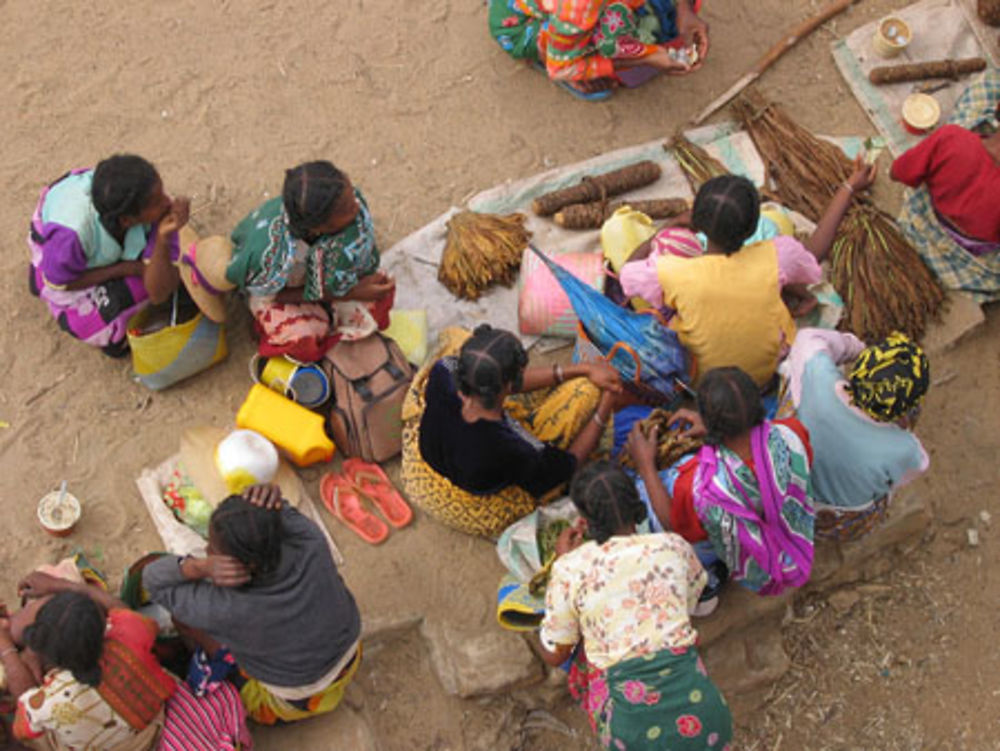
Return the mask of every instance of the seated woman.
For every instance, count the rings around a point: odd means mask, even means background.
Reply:
[[[151,163],[135,155],[116,155],[100,162],[96,168],[73,170],[43,190],[31,221],[28,243],[32,254],[28,285],[32,294],[43,299],[62,330],[114,357],[124,356],[128,350],[126,331],[129,318],[149,303],[164,303],[180,282],[173,262],[178,253],[177,233],[187,222],[190,202],[185,198],[171,199],[164,191],[162,180]]]
[[[557,554],[546,590],[546,608],[540,634],[543,659],[554,667],[574,658],[569,677],[570,690],[585,711],[604,748],[693,750],[726,749],[732,737],[732,716],[720,692],[707,675],[697,650],[697,633],[689,621],[707,577],[690,545],[674,533],[636,535],[636,527],[647,515],[630,478],[611,462],[595,462],[581,469],[574,478],[570,495],[586,524],[565,530],[557,543]]]
[[[244,496],[230,496],[215,509],[209,523],[209,540],[207,557],[164,556],[143,568],[142,583],[152,601],[169,610],[181,630],[192,638],[205,652],[195,664],[236,662],[230,679],[235,683],[251,718],[263,724],[295,721],[334,710],[361,662],[360,615],[353,597],[337,571],[326,536],[316,525],[282,500],[278,486],[261,485],[250,487]]]
[[[354,187],[348,177],[328,161],[307,162],[287,171],[281,196],[269,200],[246,216],[232,232],[233,254],[226,270],[226,280],[248,294],[250,310],[260,337],[259,350],[266,357],[286,354],[301,361],[318,361],[339,338],[362,338],[387,325],[395,287],[394,280],[379,270],[380,259],[369,209],[360,191]]]
[[[489,32],[514,59],[523,59],[545,69],[550,79],[578,98],[593,100],[606,99],[618,81],[616,73],[639,66],[648,66],[674,74],[693,72],[700,67],[708,51],[708,27],[697,15],[700,0],[563,0],[489,0]],[[686,45],[696,47],[698,59],[690,65],[669,55],[666,47],[654,41],[662,42],[679,35]],[[640,13],[655,21],[658,31],[654,34],[642,32]]]
[[[927,470],[930,461],[919,440],[911,432],[929,384],[929,363],[921,348],[903,334],[895,333],[867,349],[853,334],[805,328],[799,334],[782,370],[787,373],[789,392],[799,420],[808,430],[815,457],[811,473],[816,503],[816,536],[844,541],[856,539],[873,530],[885,516],[891,493]],[[848,365],[850,374],[845,378],[840,368]]]
[[[982,136],[977,132],[984,126],[994,126],[1000,118],[1000,71],[993,69],[986,72],[983,79],[969,88],[958,101],[950,122],[898,157],[892,165],[891,178],[916,190],[907,196],[900,218],[900,226],[945,287],[969,292],[981,303],[1000,299],[1000,185],[1000,132]]]
[[[404,444],[402,477],[409,500],[451,527],[472,534],[494,536],[536,507],[540,501],[565,485],[576,469],[597,446],[622,386],[617,371],[605,363],[527,368],[528,356],[518,338],[512,333],[483,324],[472,334],[455,335],[415,378],[404,405]]]
[[[695,199],[690,220],[693,229],[705,235],[707,244],[704,254],[689,258],[679,253],[666,253],[645,261],[654,246],[652,241],[640,246],[621,270],[621,285],[626,296],[639,296],[655,307],[666,306],[677,312],[670,322],[695,360],[696,377],[716,367],[735,366],[747,372],[762,389],[771,383],[778,364],[796,336],[789,304],[799,316],[816,303],[806,288],[822,279],[819,263],[827,255],[853,194],[872,185],[876,169],[857,159],[851,177],[838,190],[805,246],[792,237],[782,235],[749,245],[744,243],[760,228],[760,198],[754,185],[745,178],[731,175],[716,177],[703,184]]]
[[[669,419],[688,425],[685,434],[704,438],[705,444],[696,455],[684,458],[668,469],[658,473],[655,463],[657,436],[655,429],[646,437],[635,424],[626,444],[642,482],[639,491],[646,501],[656,522],[652,527],[675,531],[692,544],[708,538],[736,581],[759,594],[779,594],[787,588],[802,586],[809,578],[813,558],[814,504],[810,474],[812,451],[806,429],[795,419],[767,422],[757,387],[747,374],[737,368],[717,368],[706,373],[697,390],[697,412],[678,410]]]
[[[109,751],[186,751],[190,749],[252,749],[252,740],[245,724],[245,712],[236,689],[226,685],[203,698],[196,698],[187,687],[162,669],[151,652],[157,633],[156,623],[126,608],[124,604],[93,585],[72,582],[35,571],[19,584],[20,593],[29,599],[25,608],[0,621],[0,655],[11,693],[19,697],[14,724],[14,735],[23,742],[41,738],[47,748],[63,751],[78,749],[105,749]]]

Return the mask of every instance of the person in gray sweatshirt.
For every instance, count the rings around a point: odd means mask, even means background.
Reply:
[[[236,663],[228,676],[238,687],[250,717],[263,724],[290,722],[333,710],[361,662],[360,614],[353,597],[338,572],[327,539],[318,526],[289,505],[276,485],[255,485],[243,494],[227,497],[215,510],[209,522],[209,541],[205,557],[165,556],[145,566],[142,583],[152,600],[168,610],[182,632],[193,639],[203,652],[195,656],[205,664]]]

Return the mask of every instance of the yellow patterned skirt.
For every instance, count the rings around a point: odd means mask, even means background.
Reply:
[[[257,680],[241,674],[242,685],[239,686],[240,696],[250,718],[263,725],[273,725],[279,723],[289,723],[326,713],[335,709],[340,703],[349,684],[356,674],[362,659],[362,647],[359,642],[355,657],[330,685],[306,699],[298,701],[289,701],[275,695]]]
[[[541,505],[559,496],[563,489],[558,487],[539,500],[521,488],[512,486],[492,495],[477,495],[460,488],[431,468],[422,458],[419,448],[419,427],[425,407],[424,392],[430,368],[441,358],[456,355],[470,333],[462,329],[450,328],[442,333],[437,352],[427,360],[412,382],[403,407],[403,446],[401,476],[407,497],[414,504],[449,527],[470,534],[494,538],[508,526]],[[569,447],[595,411],[600,398],[600,390],[586,379],[576,378],[556,387],[513,396],[503,405],[509,415],[520,422],[538,439],[564,449]]]

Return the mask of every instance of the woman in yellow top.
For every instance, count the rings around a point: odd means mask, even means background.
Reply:
[[[829,252],[839,224],[847,210],[853,194],[872,185],[876,169],[858,158],[853,173],[838,189],[811,237],[803,244],[789,236],[743,245],[757,228],[760,215],[760,197],[752,182],[741,176],[727,175],[708,180],[697,193],[691,215],[691,227],[707,237],[706,253],[693,259],[669,254],[657,258],[653,269],[662,294],[662,303],[677,312],[671,323],[695,360],[695,377],[717,367],[736,366],[748,373],[761,388],[770,383],[779,362],[794,340],[795,326],[791,314],[781,296],[809,299],[806,287],[821,280],[819,264]],[[644,257],[641,248],[632,257],[627,267]]]

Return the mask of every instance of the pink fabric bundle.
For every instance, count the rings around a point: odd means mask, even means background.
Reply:
[[[536,254],[528,247],[524,253],[520,272],[519,327],[521,334],[542,335],[573,339],[577,334],[578,319],[566,294],[560,284]],[[605,278],[603,253],[566,253],[554,257],[555,262],[596,290],[603,291]]]
[[[689,229],[681,227],[669,227],[661,230],[654,236],[651,242],[652,249],[650,257],[657,257],[668,253],[679,257],[690,258],[699,256],[704,253],[704,248],[694,232]]]
[[[668,254],[684,258],[692,258],[700,256],[704,253],[704,248],[693,231],[682,227],[667,227],[658,232],[651,240],[651,253],[644,259],[627,263],[623,266],[619,278],[624,294],[629,298],[640,297],[657,310],[663,306],[663,294],[656,271],[657,258]]]

